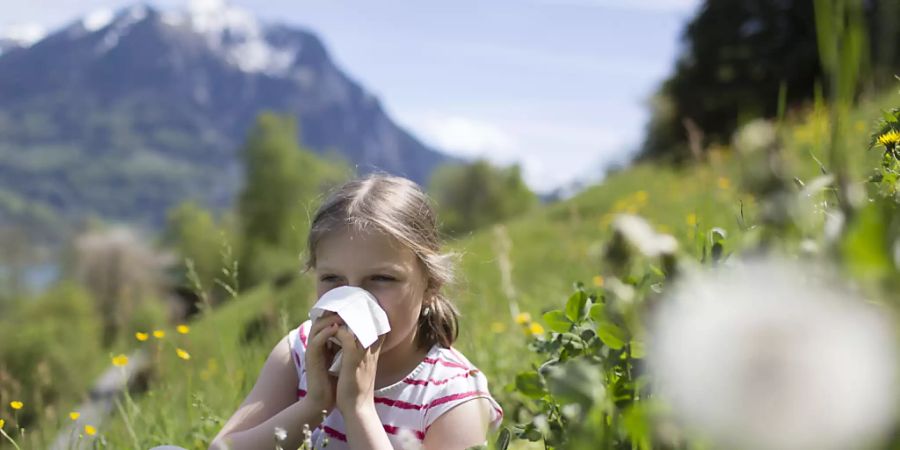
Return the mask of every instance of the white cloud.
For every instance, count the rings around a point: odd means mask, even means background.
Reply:
[[[630,10],[648,12],[671,13],[669,12],[682,13],[688,13],[694,11],[699,4],[699,0],[535,0],[536,3],[555,6],[570,6],[599,7],[613,9]]]
[[[114,18],[114,12],[110,9],[101,9],[92,12],[85,16],[82,22],[85,29],[92,32],[106,27]]]
[[[517,145],[514,138],[509,134],[501,129],[489,123],[456,116],[448,117],[432,117],[424,119],[416,128],[421,132],[423,138],[443,149],[467,157],[482,157],[492,153],[508,155]]]

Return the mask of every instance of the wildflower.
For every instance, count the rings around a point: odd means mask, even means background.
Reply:
[[[697,225],[698,221],[696,213],[690,213],[686,218],[686,222],[689,226],[693,226],[692,227]]]
[[[631,215],[619,215],[615,220],[613,225],[615,230],[642,254],[649,257],[653,257],[668,254],[673,254],[677,250],[678,244],[677,240],[670,235],[656,233],[650,225],[643,219],[637,216]]]
[[[533,322],[529,325],[528,329],[528,333],[533,336],[543,335],[545,331],[543,327],[539,324],[535,322]]]
[[[2,429],[5,424],[5,420],[1,419],[0,420],[0,429]]]
[[[869,440],[881,438],[894,425],[897,374],[894,365],[894,331],[882,312],[841,287],[825,281],[835,278],[815,272],[812,268],[774,260],[758,260],[710,272],[688,273],[670,292],[651,322],[648,362],[652,378],[657,381],[660,394],[671,404],[673,414],[691,428],[706,434],[713,442],[712,448],[837,449],[865,447]],[[849,371],[847,361],[853,361]]]
[[[112,362],[114,366],[119,367],[123,367],[127,365],[128,363],[128,358],[125,354],[120,354],[112,358]]]
[[[733,138],[733,145],[737,151],[743,154],[751,154],[768,148],[774,145],[777,140],[777,133],[775,127],[768,121],[760,119],[748,123],[739,129],[735,134]]]
[[[648,199],[648,195],[646,191],[640,190],[635,193],[635,198],[636,202],[640,204],[644,204],[646,203]]]
[[[287,437],[287,433],[285,429],[280,427],[275,427],[274,430],[274,434],[277,441],[284,441]]]
[[[137,340],[142,342],[147,340],[149,337],[148,333],[141,332],[137,332],[136,331],[135,336]]]
[[[186,351],[180,348],[176,348],[176,353],[178,357],[184,360],[189,360],[190,358],[190,354]]]
[[[506,329],[506,325],[502,322],[493,322],[491,325],[491,331],[494,333],[499,333],[497,334],[504,332]]]
[[[11,408],[15,410],[19,410],[23,408],[24,404],[20,401],[11,401],[10,404]]]
[[[520,325],[523,325],[528,323],[531,322],[531,317],[529,313],[525,312],[521,313],[519,313],[515,318],[515,322]]]
[[[163,339],[165,336],[165,332],[162,330],[154,330],[153,333],[152,333],[155,338],[159,339]]]
[[[181,334],[188,334],[190,330],[190,326],[183,324],[176,326],[176,328],[177,332]]]
[[[877,142],[881,145],[889,149],[894,148],[900,141],[900,131],[896,130],[891,130],[878,137]]]
[[[592,281],[594,286],[599,287],[603,287],[604,285],[604,279],[601,275],[597,275],[593,277]]]
[[[399,448],[406,450],[420,450],[424,448],[420,439],[410,430],[406,428],[400,428],[397,432],[397,438],[399,442]]]
[[[94,426],[90,425],[84,425],[84,433],[90,436],[94,436],[96,433],[96,429]]]
[[[726,190],[730,188],[731,184],[730,180],[726,177],[719,177],[717,183],[719,188],[723,190]]]
[[[70,419],[74,421],[78,420],[79,416],[80,418],[80,413],[78,412],[70,412],[69,415]]]

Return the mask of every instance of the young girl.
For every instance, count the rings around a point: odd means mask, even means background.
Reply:
[[[489,394],[486,377],[452,346],[457,336],[457,311],[440,290],[452,278],[449,256],[441,254],[436,218],[426,195],[412,181],[397,177],[376,175],[346,183],[327,199],[314,216],[308,240],[309,257],[306,268],[315,272],[318,297],[334,288],[347,285],[363,288],[375,296],[387,315],[392,330],[367,349],[362,347],[336,314],[326,314],[311,324],[308,320],[284,337],[272,350],[252,391],[216,437],[210,448],[253,449],[274,448],[276,431],[284,438],[280,446],[293,450],[302,444],[304,424],[310,426],[313,448],[344,449],[390,449],[394,448],[463,449],[485,443],[488,426],[498,426],[503,411]],[[330,376],[327,371],[336,350],[328,341],[336,336],[345,354],[338,377]]]

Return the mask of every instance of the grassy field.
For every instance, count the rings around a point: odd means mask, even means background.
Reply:
[[[601,287],[607,272],[600,255],[610,235],[610,224],[617,213],[631,213],[644,217],[660,231],[677,237],[684,254],[698,255],[709,228],[720,227],[728,234],[726,253],[739,249],[743,233],[758,217],[758,201],[742,191],[742,163],[739,156],[725,148],[711,151],[708,162],[680,168],[641,164],[610,175],[601,183],[568,200],[543,207],[507,223],[450,242],[448,248],[460,254],[459,281],[450,291],[462,313],[460,338],[456,346],[488,375],[494,395],[507,410],[506,421],[515,422],[517,395],[510,386],[516,374],[539,360],[526,348],[532,333],[541,331],[520,322],[518,313],[528,314],[539,325],[542,312],[561,307],[571,293],[574,281]],[[148,391],[125,400],[121,411],[107,423],[94,425],[109,448],[144,448],[170,442],[191,449],[203,449],[248,392],[273,344],[304,319],[313,299],[312,278],[303,276],[280,288],[264,286],[245,292],[191,324],[186,335],[169,328],[164,338],[132,343],[134,347],[146,346],[153,356],[154,377]],[[805,181],[817,176],[818,168],[813,156],[822,156],[822,146],[827,140],[824,112],[813,112],[789,119],[783,131],[787,161]],[[887,100],[869,103],[854,112],[854,142],[867,142],[869,126],[886,104],[897,104],[900,96],[894,93]],[[877,153],[860,154],[860,168],[873,166]],[[48,426],[38,434],[51,440],[54,430]],[[176,354],[176,347],[188,352],[189,360]],[[108,355],[97,355],[97,361],[108,360]],[[68,420],[61,414],[60,424]]]

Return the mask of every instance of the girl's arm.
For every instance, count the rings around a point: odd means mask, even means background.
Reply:
[[[244,401],[213,440],[209,449],[214,450],[227,448],[233,450],[264,448],[274,448],[276,427],[282,428],[288,433],[281,445],[285,448],[298,448],[303,439],[303,424],[308,424],[311,430],[322,422],[322,411],[328,406],[320,404],[310,395],[295,403],[298,381],[297,373],[292,361],[291,348],[286,336],[273,349],[263,367],[255,385]],[[322,339],[327,339],[327,333],[323,333]]]
[[[486,444],[486,438],[492,413],[492,407],[489,401],[483,398],[477,398],[458,405],[437,418],[427,430],[424,442],[425,449],[432,450],[460,450]]]

